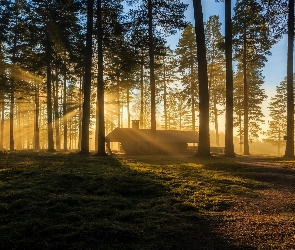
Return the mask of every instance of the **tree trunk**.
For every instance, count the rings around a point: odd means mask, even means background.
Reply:
[[[244,31],[244,35],[243,39],[244,44],[243,58],[243,71],[244,89],[244,155],[248,155],[250,154],[249,150],[248,133],[248,121],[249,123],[248,114],[248,93],[247,74],[247,60],[246,62],[247,48],[246,31]]]
[[[128,128],[130,128],[130,91],[129,84],[129,80],[127,79],[126,97],[127,101],[126,99],[127,109],[127,114],[128,124]]]
[[[90,114],[90,101],[91,83],[91,79],[92,57],[92,40],[93,18],[93,4],[94,0],[89,0],[88,2],[87,25],[86,43],[85,60],[85,68],[84,91],[83,111],[82,124],[82,130],[81,149],[81,153],[88,154],[89,152],[89,136]]]
[[[39,125],[39,113],[40,109],[39,96],[39,81],[35,90],[35,110],[34,133],[34,148],[35,150],[39,150],[40,148],[40,142]]]
[[[5,111],[4,113],[5,107],[4,98],[4,94],[2,90],[0,90],[0,95],[1,111],[1,122],[0,126],[1,124],[0,131],[0,150],[3,150],[4,146],[3,148],[4,140],[4,125]]]
[[[293,60],[294,38],[294,0],[289,0],[289,5],[288,28],[288,47],[287,70],[287,139],[286,144],[285,157],[294,157],[294,90],[293,83],[294,85],[293,76]]]
[[[200,113],[199,126],[199,142],[197,156],[202,157],[210,157],[210,147],[209,124],[209,100],[208,83],[207,66],[206,51],[205,38],[203,16],[202,9],[201,0],[194,0],[193,2],[194,6],[194,10],[195,24],[197,48],[198,64],[199,93],[199,109]]]
[[[102,13],[101,0],[97,0],[97,27],[98,37],[97,41],[98,51],[98,83],[97,87],[98,105],[98,117],[99,121],[98,136],[98,148],[97,155],[103,156],[106,155],[105,146],[105,131],[104,110],[104,93],[103,64],[103,53],[102,40],[103,36],[102,21]]]
[[[11,79],[11,88],[10,105],[10,151],[13,151],[14,149],[14,100],[15,102],[14,93],[14,79]]]
[[[144,124],[144,120],[143,116],[144,110],[144,68],[143,55],[142,57],[141,63],[140,78],[140,93],[141,91],[140,100],[140,127],[141,129],[145,127],[143,124]]]
[[[55,115],[54,116],[56,136],[56,149],[60,150],[60,131],[59,118],[58,101],[58,76],[57,67],[56,69],[56,77],[54,89],[54,111]]]
[[[156,97],[155,90],[155,75],[154,70],[155,72],[154,65],[154,48],[153,41],[154,43],[153,32],[153,11],[152,0],[148,0],[148,24],[149,44],[149,55],[150,63],[149,67],[150,71],[150,80],[151,100],[151,136],[152,144],[151,151],[152,153],[156,153],[156,124],[156,110],[155,95]]]
[[[66,74],[66,65],[64,65],[64,74],[63,91],[63,116],[64,134],[64,150],[66,151],[68,150],[67,139],[67,129],[68,131],[67,124],[67,92],[66,79],[67,81]]]
[[[51,43],[49,39],[50,39],[48,34],[47,39],[48,39],[47,44],[48,42],[47,47],[46,65],[47,71],[46,69],[47,75],[47,113],[48,133],[48,151],[50,152],[54,151],[53,129],[52,118],[52,102],[51,98],[52,94],[51,87]]]
[[[233,81],[232,58],[232,33],[231,10],[231,0],[225,0],[225,45],[226,67],[226,114],[225,137],[225,156],[231,157],[235,156],[234,150],[233,137]]]
[[[194,80],[195,80],[193,76],[193,63],[190,67],[190,72],[191,78],[190,76],[191,84],[191,105],[192,121],[192,131],[193,131],[197,130],[195,128],[195,119],[196,121],[195,114],[195,89]]]

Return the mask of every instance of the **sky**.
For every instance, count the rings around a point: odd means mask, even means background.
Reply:
[[[270,96],[275,94],[276,87],[283,81],[287,74],[287,36],[286,36],[271,48],[272,56],[268,56],[268,61],[265,66],[263,70],[263,74],[265,78],[265,83],[263,87],[266,91],[266,94]],[[213,0],[203,0],[202,3],[203,8],[204,22],[208,21],[209,17],[213,15],[218,15],[221,23],[224,23],[224,14],[225,10],[224,7],[224,3],[218,3]],[[192,0],[182,0],[186,4],[190,4],[185,14],[187,20],[194,24],[193,7]],[[172,38],[174,39],[169,39],[169,43],[172,49],[175,48],[180,38],[181,32],[179,32]],[[224,26],[223,24],[221,32],[224,34]],[[233,8],[235,1],[232,1]]]
[[[271,51],[272,55],[267,57],[268,61],[267,61],[263,70],[264,82],[263,88],[265,89],[265,92],[268,97],[262,104],[262,110],[265,116],[265,123],[266,124],[262,125],[263,130],[267,130],[267,123],[269,119],[268,112],[268,106],[270,101],[270,97],[274,96],[276,92],[276,87],[283,81],[287,74],[287,36],[284,36],[279,42],[272,47]],[[215,0],[203,0],[202,2],[203,14],[204,22],[208,21],[209,17],[213,15],[218,15],[219,19],[222,24],[221,31],[223,35],[225,28],[224,25],[224,18],[225,7],[223,2],[215,2]],[[185,14],[187,20],[194,24],[193,7],[192,0],[183,0],[184,4],[189,4],[188,8]],[[172,49],[175,49],[181,35],[181,32],[178,32],[173,38],[169,39],[169,44]],[[223,130],[225,121],[220,122],[220,129]],[[236,1],[232,1],[232,9],[234,6]]]

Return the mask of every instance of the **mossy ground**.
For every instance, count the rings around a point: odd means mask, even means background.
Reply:
[[[1,157],[0,172],[0,249],[186,249],[246,249],[247,245],[238,245],[216,229],[220,223],[220,215],[229,210],[241,199],[255,199],[258,190],[263,190],[274,184],[264,177],[260,167],[256,167],[235,158],[214,157],[206,160],[187,155],[179,156],[132,156],[98,157],[94,155],[84,156],[74,153],[16,152]],[[281,169],[293,172],[292,161],[291,167]],[[274,158],[271,162],[278,162]]]

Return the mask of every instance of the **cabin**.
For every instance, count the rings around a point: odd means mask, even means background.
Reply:
[[[182,153],[188,151],[188,143],[198,143],[199,139],[198,132],[192,131],[163,130],[157,130],[153,135],[151,129],[139,129],[139,120],[132,120],[132,128],[117,128],[110,133],[106,137],[106,142],[108,151],[112,153],[110,145],[111,142],[120,142],[120,152],[128,154],[151,154],[155,153],[168,154]]]

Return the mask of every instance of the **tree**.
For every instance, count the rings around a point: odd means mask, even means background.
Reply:
[[[138,19],[137,23],[141,23],[140,28],[146,29],[148,33],[149,49],[149,63],[150,77],[151,99],[151,129],[155,135],[156,125],[156,93],[154,61],[154,39],[156,31],[163,31],[165,35],[170,35],[175,33],[177,28],[178,29],[185,26],[184,17],[184,12],[187,6],[178,0],[169,1],[169,4],[163,0],[158,1],[150,0],[144,0],[138,10]],[[137,1],[129,1],[133,3]]]
[[[93,20],[93,10],[94,0],[90,0],[88,1],[87,10],[87,29],[86,40],[85,63],[85,75],[83,92],[84,96],[83,105],[82,131],[81,148],[81,153],[88,154],[89,152],[89,136],[90,114],[90,102],[91,82],[91,78],[92,56],[92,42]]]
[[[226,68],[226,113],[225,136],[225,156],[231,157],[235,156],[234,150],[233,137],[233,81],[232,58],[232,29],[231,6],[231,0],[214,0],[217,2],[225,2],[225,46]]]
[[[98,77],[97,88],[98,110],[98,126],[99,124],[98,133],[98,149],[97,154],[101,156],[102,156],[106,155],[105,148],[105,129],[104,108],[104,89],[103,68],[103,50],[102,41],[103,43],[102,15],[101,0],[97,0],[97,36],[98,58]]]
[[[210,16],[208,21],[205,24],[205,32],[207,53],[208,69],[208,82],[209,86],[210,108],[210,115],[215,127],[216,145],[219,146],[219,130],[218,117],[224,112],[223,108],[225,100],[225,70],[224,72],[225,64],[224,55],[222,49],[221,51],[221,46],[224,42],[220,30],[221,24],[218,16]]]
[[[281,147],[285,144],[284,141],[284,136],[287,130],[287,79],[285,79],[285,80],[281,82],[279,86],[276,87],[276,92],[275,96],[271,97],[270,102],[268,107],[269,111],[270,120],[268,124],[269,126],[268,131],[267,129],[266,134],[267,138],[264,141],[272,144],[278,147],[278,155],[282,154],[281,153]]]
[[[275,43],[274,37],[270,36],[269,28],[266,24],[266,21],[263,15],[261,5],[254,0],[238,1],[235,7],[235,15],[233,19],[233,31],[235,38],[234,42],[235,48],[235,57],[241,66],[243,73],[244,89],[244,126],[243,130],[244,138],[244,154],[246,155],[250,154],[249,149],[249,130],[248,126],[249,122],[248,109],[249,105],[248,86],[247,73],[248,66],[249,62],[253,68],[254,64],[256,68],[262,68],[267,59],[266,60],[266,55],[270,55],[270,47]]]
[[[262,112],[261,104],[267,97],[264,90],[260,87],[263,85],[264,81],[261,71],[262,70],[258,70],[255,64],[253,65],[248,64],[247,67],[248,106],[248,126],[249,134],[248,136],[252,141],[258,137],[261,130],[260,124],[264,122],[263,118],[264,116]],[[235,77],[234,107],[236,117],[234,125],[238,128],[238,134],[240,138],[240,143],[244,142],[243,141],[244,135],[244,128],[243,124],[245,123],[244,117],[244,76],[240,66],[237,73]]]
[[[288,27],[288,44],[287,67],[287,139],[286,146],[285,157],[294,157],[294,87],[293,76],[294,78],[293,71],[293,61],[294,39],[294,0],[289,0],[289,4]]]
[[[200,99],[199,106],[200,115],[199,124],[199,144],[198,149],[197,156],[202,157],[210,157],[210,149],[209,126],[209,102],[208,81],[207,68],[206,49],[205,38],[202,9],[201,0],[194,0],[194,10],[195,26],[197,47],[198,65],[199,92],[199,101]]]
[[[177,46],[176,52],[178,64],[178,71],[182,74],[180,79],[182,83],[183,88],[183,92],[189,97],[187,100],[191,107],[191,122],[192,130],[196,132],[196,111],[197,101],[199,97],[198,92],[198,79],[197,75],[198,71],[198,64],[197,49],[196,36],[194,32],[193,26],[189,23],[183,31],[180,39]]]

